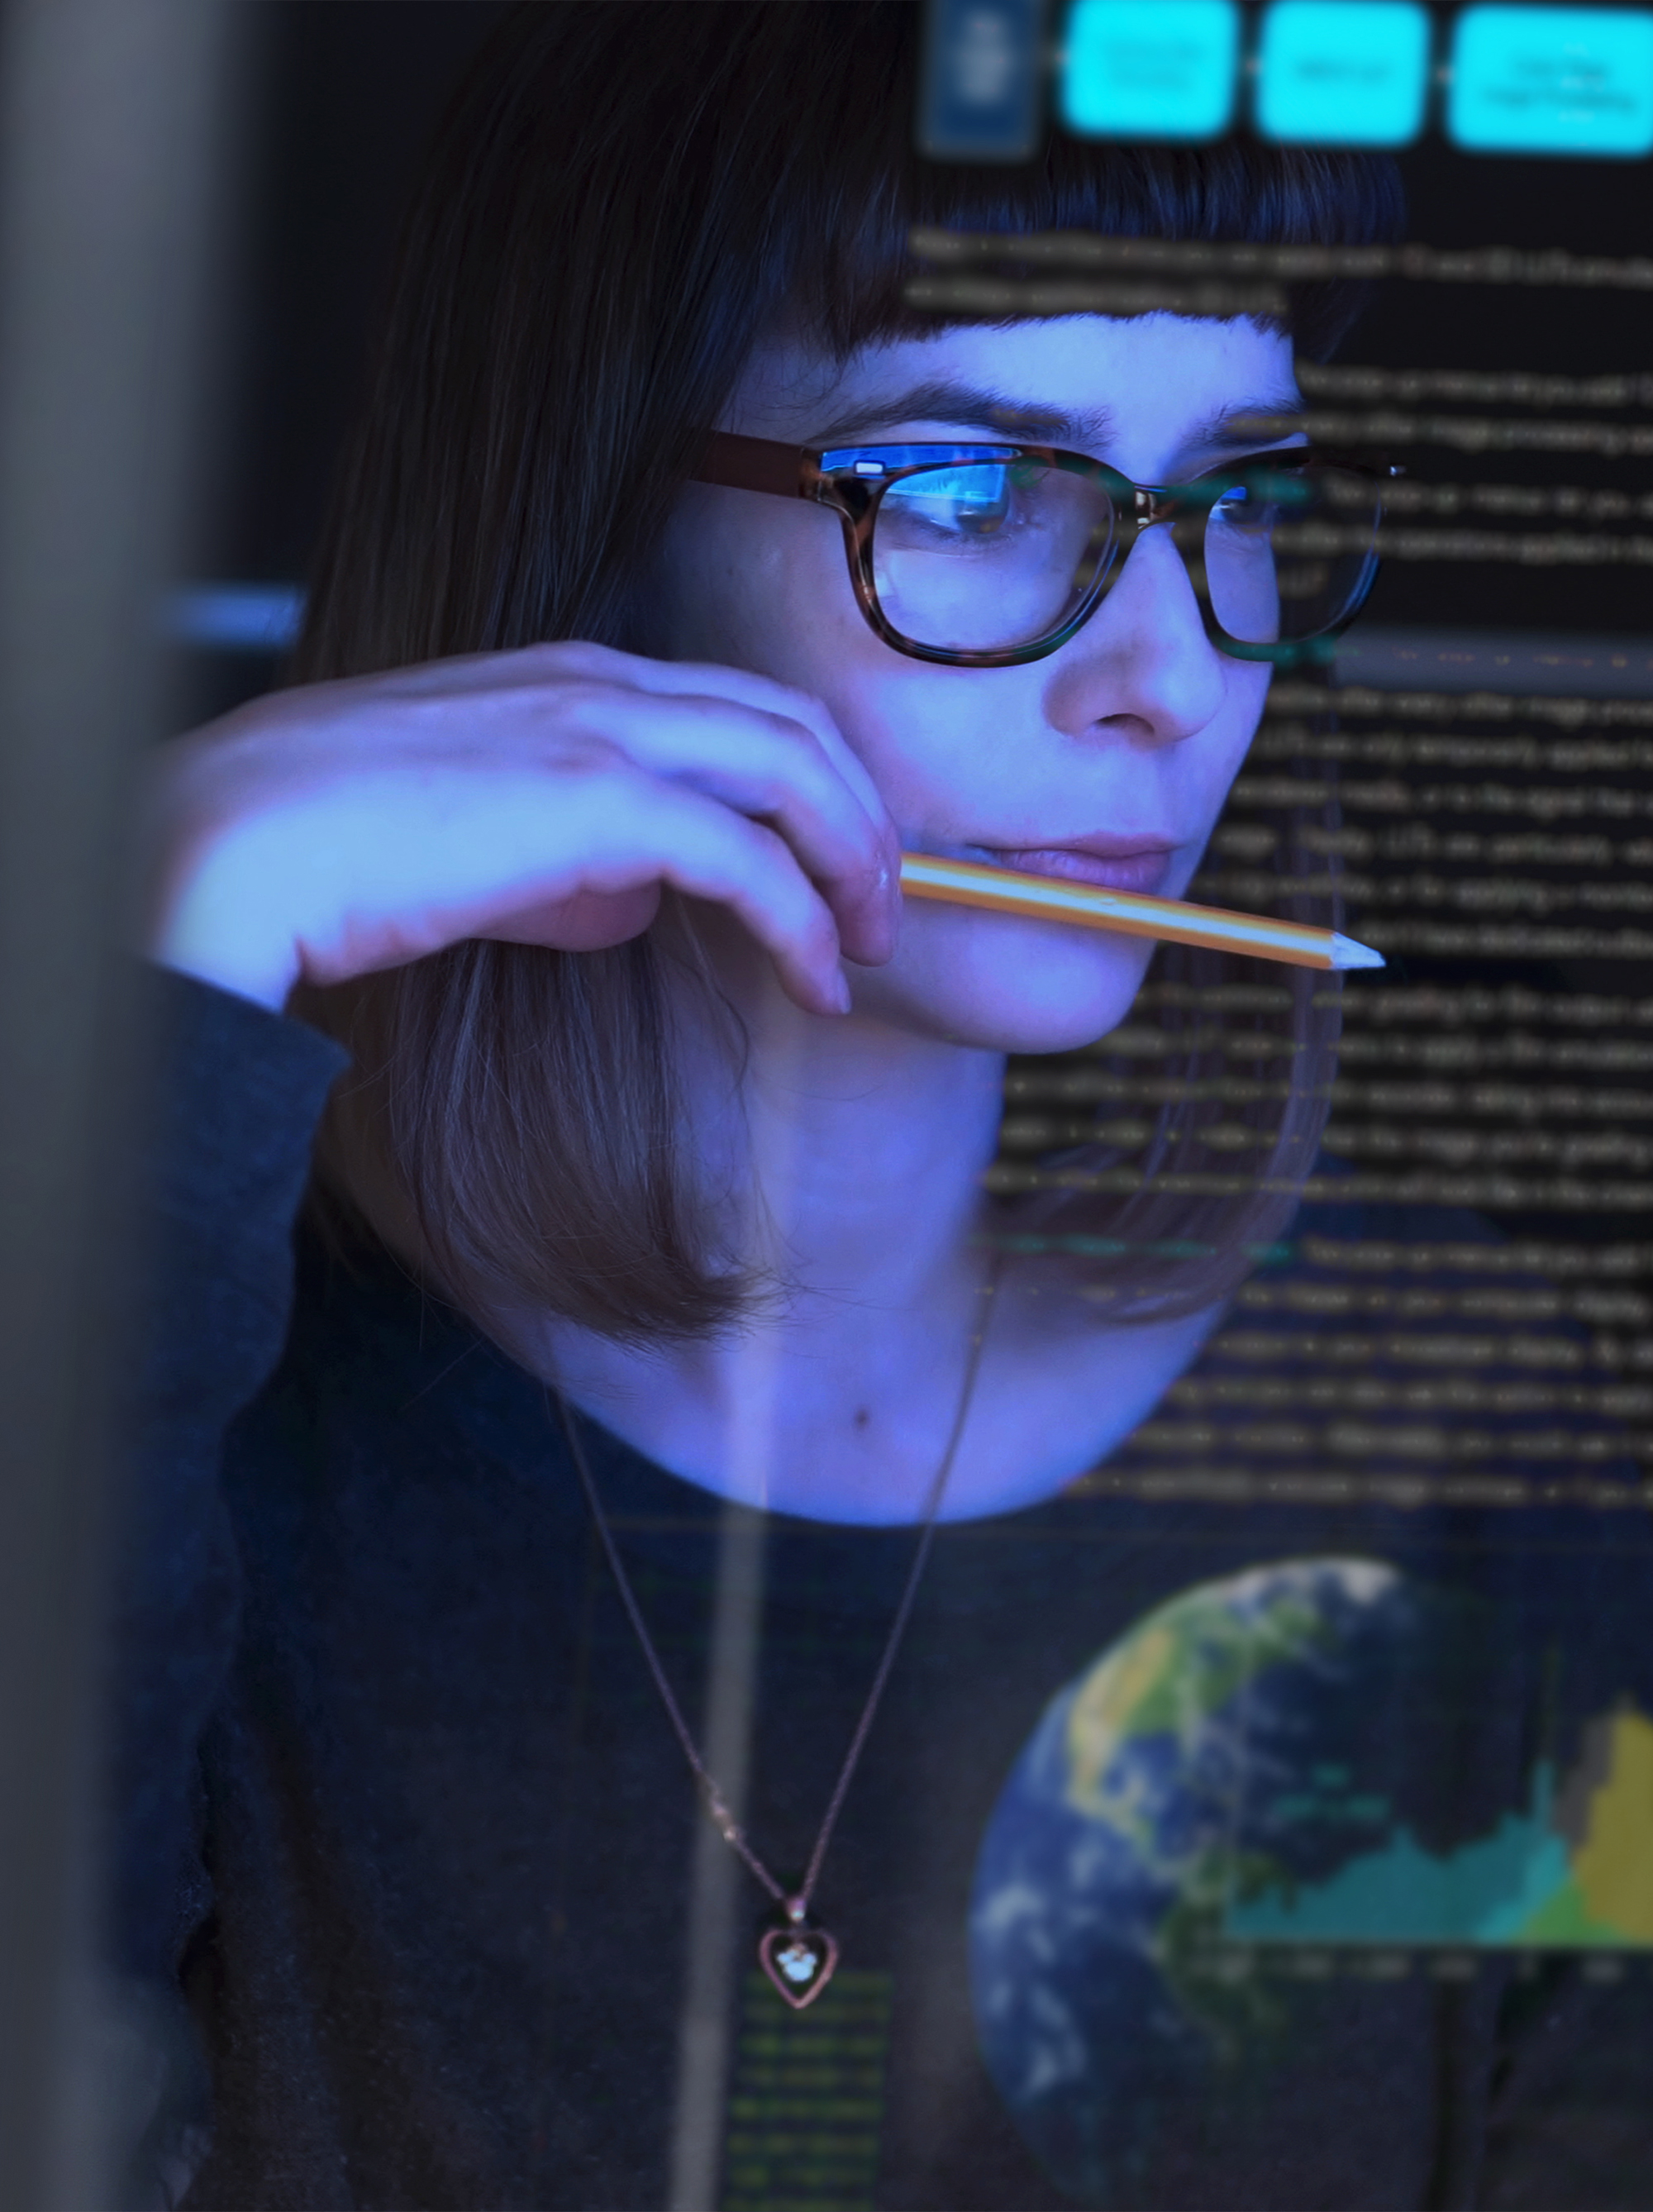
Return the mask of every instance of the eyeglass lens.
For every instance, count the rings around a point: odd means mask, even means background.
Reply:
[[[1025,459],[945,463],[893,481],[883,493],[871,546],[875,589],[886,620],[912,643],[957,652],[1010,651],[1056,634],[1085,605],[1119,550],[1122,526],[1104,483],[1087,475]],[[1378,497],[1371,478],[1322,464],[1297,469],[1251,465],[1231,479],[1215,476],[1180,489],[1195,509],[1171,526],[1222,630],[1237,643],[1267,645],[1310,638],[1335,624],[1358,600],[1371,572]]]

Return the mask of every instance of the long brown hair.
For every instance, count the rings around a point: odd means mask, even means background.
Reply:
[[[931,163],[912,151],[921,11],[900,0],[564,0],[522,7],[490,39],[450,109],[408,215],[368,395],[319,548],[295,677],[312,681],[558,637],[628,644],[638,577],[708,427],[716,423],[757,339],[784,314],[801,317],[838,357],[878,337],[933,327],[902,301],[913,224],[1023,233],[1071,228],[1170,238],[1359,244],[1395,234],[1400,205],[1391,167],[1379,159],[1229,142],[1200,149],[1103,148],[1056,137],[1036,161],[1000,170]],[[578,955],[476,941],[307,1001],[305,1011],[351,1044],[357,1071],[336,1097],[318,1151],[321,1184],[337,1195],[392,1178],[412,1206],[441,1283],[472,1306],[537,1305],[633,1341],[704,1333],[738,1314],[749,1288],[710,1249],[706,1202],[681,1137],[672,1030],[673,937],[659,927],[624,947]],[[1200,1010],[1223,973],[1163,958],[1154,991],[1185,1066],[1133,1146],[1063,1143],[1030,1198],[1002,1200],[1006,1234],[1096,1252],[1100,1288],[1122,1317],[1193,1310],[1231,1285],[1285,1217],[1318,1133],[1335,1015],[1306,984],[1255,993],[1240,1025],[1282,1039],[1291,1079],[1259,1114],[1261,1159],[1201,1151],[1216,1122],[1235,1125],[1209,1080],[1213,1022]],[[1358,305],[1350,286],[1300,286],[1289,319],[1298,346],[1323,356]]]

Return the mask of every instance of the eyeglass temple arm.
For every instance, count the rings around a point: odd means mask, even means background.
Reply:
[[[717,431],[709,435],[690,479],[696,482],[795,498],[810,496],[805,471],[807,461],[813,458],[785,443]]]

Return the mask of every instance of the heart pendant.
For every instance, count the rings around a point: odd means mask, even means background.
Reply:
[[[836,1940],[825,1930],[793,1925],[770,1929],[763,1935],[758,1948],[759,1961],[766,1975],[787,2003],[799,2011],[812,2002],[830,1982],[838,1963],[839,1951]]]

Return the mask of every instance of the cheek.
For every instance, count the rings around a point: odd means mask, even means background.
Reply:
[[[1030,806],[1044,817],[1070,793],[1073,768],[1062,735],[1050,729],[1043,714],[1038,667],[993,671],[962,670],[922,662],[889,648],[856,617],[857,635],[842,639],[818,667],[820,694],[871,772],[898,827],[921,842],[975,839]]]
[[[834,674],[854,664],[861,645],[880,649],[856,610],[836,518],[821,509],[714,488],[688,487],[650,565],[639,649],[679,659],[701,659],[751,671],[824,697]]]
[[[1268,668],[1237,663],[1221,709],[1206,727],[1182,741],[1148,746],[1127,734],[1065,731],[1051,726],[1042,665],[999,671],[951,670],[896,655],[865,631],[820,668],[818,689],[871,771],[899,826],[921,841],[1012,842],[1050,841],[1146,817],[1173,833],[1181,847],[1180,895],[1243,766],[1267,699]]]
[[[1273,672],[1265,665],[1236,662],[1228,684],[1225,704],[1218,726],[1203,744],[1194,740],[1195,757],[1190,764],[1207,836],[1221,812],[1235,779],[1244,765],[1266,706]]]
[[[1232,660],[1227,664],[1231,672],[1228,681],[1230,708],[1237,732],[1238,758],[1242,760],[1263,714],[1274,672],[1268,664]]]

